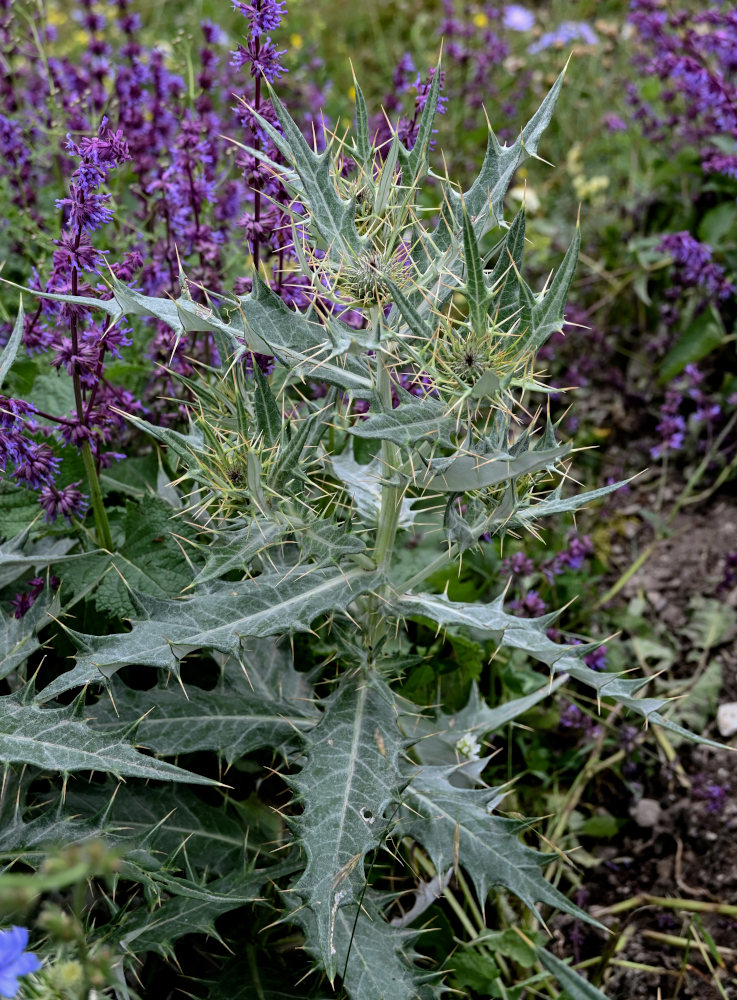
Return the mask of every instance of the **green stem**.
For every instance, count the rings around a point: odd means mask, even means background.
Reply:
[[[652,906],[689,912],[704,913],[712,913],[732,917],[737,916],[737,905],[672,897],[662,897],[646,894],[640,894],[604,908],[597,908],[596,917],[614,915],[644,906]]]
[[[380,459],[384,480],[381,490],[381,499],[374,556],[377,567],[385,570],[390,563],[398,527],[403,491],[401,487],[388,481],[397,476],[397,470],[400,464],[400,456],[398,447],[390,441],[383,440],[381,444]],[[377,389],[384,412],[391,412],[392,406],[391,377],[385,359],[379,358]]]
[[[110,552],[114,551],[113,543],[109,523],[103,501],[102,494],[96,469],[89,442],[85,441],[82,446],[81,452],[86,473],[96,528],[97,540],[101,547]]]
[[[688,501],[689,497],[719,450],[723,441],[731,435],[737,420],[737,414],[734,414],[723,429],[711,447],[689,479],[680,497],[669,514],[668,523],[672,521],[680,510]]]
[[[246,948],[247,961],[256,993],[256,1000],[265,1000],[265,995],[263,987],[261,983],[259,964],[257,957],[256,950],[252,944],[248,944]]]
[[[615,583],[594,605],[594,610],[597,610],[605,606],[627,583],[638,571],[651,555],[655,547],[655,543],[653,541],[643,550],[637,558],[619,578]]]
[[[103,502],[97,471],[88,440],[85,440],[81,447],[81,453],[86,473],[94,517],[98,544],[112,553],[113,545],[109,524]],[[75,360],[71,368],[77,417],[80,427],[86,427],[88,414],[85,414],[83,391],[79,371]],[[73,352],[75,359],[79,352],[78,325],[76,312],[72,312],[70,323],[70,332]],[[78,290],[78,273],[75,266],[72,266],[71,291],[76,297]],[[75,247],[79,247],[82,231],[81,226],[77,229]]]
[[[548,833],[547,839],[555,845],[563,835],[568,827],[570,817],[578,804],[584,792],[589,781],[600,772],[610,770],[626,756],[624,749],[618,751],[602,761],[599,756],[605,734],[603,733],[593,756],[578,774],[571,788],[565,804],[560,815],[556,819],[552,828]],[[548,871],[548,877],[552,876],[552,868],[559,863],[555,860]]]
[[[477,930],[468,916],[463,907],[449,888],[445,887],[442,891],[443,897],[447,900],[457,919],[468,935],[470,939],[475,940],[478,938]],[[423,868],[426,873],[432,876],[439,874],[432,863],[419,848],[416,848],[414,856],[417,862],[419,867]]]
[[[702,943],[689,938],[646,929],[642,929],[642,936],[651,940],[674,947],[684,949],[690,948],[696,946],[701,950]],[[730,957],[736,954],[735,949],[728,947],[715,945],[715,949],[720,956]]]
[[[89,863],[84,860],[67,868],[63,871],[50,874],[20,873],[13,872],[0,874],[0,892],[12,889],[27,889],[35,894],[47,892],[58,892],[89,876]]]
[[[382,441],[379,456],[381,468],[382,482],[373,559],[376,567],[385,573],[390,566],[398,528],[404,489],[397,484],[396,478],[401,459],[398,446],[388,441]],[[386,633],[388,627],[381,605],[382,597],[387,598],[389,594],[388,584],[384,584],[378,594],[371,595],[367,602],[367,631],[371,645],[375,648]],[[392,412],[392,384],[390,370],[385,352],[379,350],[377,358],[376,378],[377,394],[384,412]],[[376,341],[380,340],[382,321],[381,306],[376,306],[371,311],[371,323]]]

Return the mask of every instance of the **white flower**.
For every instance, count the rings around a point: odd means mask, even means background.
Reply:
[[[471,732],[462,735],[456,743],[455,748],[459,756],[469,760],[478,760],[480,757],[481,746]]]

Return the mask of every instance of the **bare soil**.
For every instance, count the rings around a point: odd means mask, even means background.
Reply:
[[[661,748],[655,747],[651,763],[637,774],[638,796],[615,803],[608,796],[619,793],[611,782],[589,787],[588,801],[600,794],[602,804],[615,816],[633,816],[612,842],[590,848],[601,864],[587,872],[580,900],[614,932],[608,943],[604,935],[577,925],[569,918],[561,919],[556,928],[561,954],[570,954],[573,939],[581,959],[612,951],[600,985],[613,1000],[737,1000],[737,751],[719,751],[681,742],[675,761],[668,762]],[[737,588],[722,588],[725,553],[737,551],[737,504],[732,497],[724,497],[705,509],[686,508],[675,520],[670,535],[656,543],[651,556],[623,589],[619,598],[644,597],[654,621],[672,637],[678,637],[683,654],[671,674],[686,677],[694,665],[688,661],[688,643],[680,633],[688,621],[689,605],[695,596],[714,597],[737,608]],[[713,653],[722,666],[723,686],[719,701],[737,701],[737,641],[730,635]],[[616,543],[612,557],[621,573],[654,537],[653,529],[643,520],[635,534]],[[638,905],[611,916],[607,909],[638,896]],[[673,906],[657,905],[643,895],[683,901]],[[642,511],[642,494],[626,501],[632,511]],[[708,723],[704,735],[720,740],[714,720]],[[718,803],[712,799],[709,787],[726,789]],[[687,910],[687,902],[703,907],[702,913]]]

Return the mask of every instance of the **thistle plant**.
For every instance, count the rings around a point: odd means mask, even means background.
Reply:
[[[124,584],[116,632],[90,635],[59,614],[59,594],[46,593],[10,632],[6,660],[15,690],[0,698],[3,756],[19,790],[4,800],[0,851],[33,867],[44,844],[102,838],[121,852],[118,879],[142,887],[127,910],[112,899],[106,942],[117,947],[122,968],[147,949],[170,955],[182,934],[213,929],[215,917],[250,904],[256,921],[267,898],[275,919],[297,927],[315,969],[354,1000],[431,998],[446,992],[445,967],[429,970],[418,957],[418,935],[401,916],[396,895],[379,876],[396,856],[404,858],[414,879],[411,921],[420,918],[451,873],[469,879],[481,911],[491,889],[511,894],[540,922],[551,908],[597,924],[542,874],[553,857],[522,840],[531,822],[503,814],[506,789],[483,783],[485,740],[569,681],[587,686],[600,702],[613,700],[651,723],[691,736],[662,714],[663,700],[636,696],[646,682],[591,668],[585,659],[602,644],[554,641],[547,634],[561,613],[519,618],[504,611],[504,593],[491,602],[463,603],[433,590],[429,579],[489,538],[538,529],[544,518],[578,510],[619,485],[568,496],[570,452],[542,405],[547,388],[535,354],[563,324],[565,301],[577,263],[579,231],[547,286],[536,292],[524,278],[525,215],[505,218],[504,197],[520,163],[536,154],[562,85],[562,74],[514,143],[501,145],[491,130],[479,174],[466,191],[430,169],[429,158],[442,75],[435,71],[409,145],[396,134],[379,152],[357,82],[355,131],[316,153],[273,91],[273,121],[251,108],[252,117],[281,159],[268,158],[265,143],[245,151],[267,166],[287,194],[295,278],[306,291],[309,308],[295,312],[255,270],[248,295],[193,288],[182,270],[177,300],[146,295],[107,273],[109,298],[39,292],[47,298],[107,313],[108,323],[152,317],[181,340],[204,333],[213,338],[220,361],[178,378],[191,394],[189,427],[181,432],[127,412],[127,421],[163,447],[159,467],[142,492],[146,523],[125,518],[125,544],[115,557],[85,547],[44,550],[25,534],[7,543],[0,562],[8,580],[44,566],[86,594]],[[510,702],[486,705],[475,688],[461,711],[414,704],[401,694],[401,677],[411,654],[406,628],[409,621],[473,635],[527,655],[542,666],[536,690]],[[244,804],[219,809],[182,787],[172,795],[144,780],[220,787],[232,772],[160,758],[213,753],[230,766],[263,749],[272,750],[290,795],[276,843],[246,837]],[[76,787],[26,821],[32,788],[20,767],[108,773],[108,783]],[[21,669],[52,620],[76,649],[76,664],[38,686]],[[533,939],[535,957],[575,1000],[604,996]],[[406,566],[406,539],[418,529],[436,544],[425,561]],[[300,669],[298,632],[312,635],[316,651],[309,671]],[[421,210],[427,180],[439,195],[436,216],[429,224]],[[262,989],[254,964],[242,957],[238,981]],[[254,353],[276,359],[269,377],[251,360]],[[410,862],[418,852],[426,859],[429,884]],[[219,677],[209,691],[198,681],[216,665]],[[0,375],[10,367],[16,342],[2,356]],[[329,387],[318,399],[310,388],[317,381]],[[116,797],[114,776],[130,779]],[[187,563],[165,540],[178,539]]]

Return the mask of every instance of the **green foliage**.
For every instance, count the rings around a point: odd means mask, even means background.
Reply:
[[[177,682],[151,690],[137,691],[115,681],[110,687],[109,698],[103,697],[91,710],[89,717],[91,726],[98,731],[109,732],[120,728],[121,724],[136,725],[137,741],[159,754],[172,755],[208,750],[221,754],[229,764],[261,747],[289,747],[294,743],[298,733],[313,729],[318,715],[311,700],[311,689],[302,676],[295,671],[288,651],[269,642],[251,639],[240,661],[225,660],[220,682],[216,688],[207,690],[190,685],[185,691]]]
[[[1,388],[16,358],[22,339],[24,324],[24,314],[22,300],[21,298],[17,317],[10,337],[0,354],[0,388]]]
[[[241,906],[251,903],[257,898],[263,879],[262,873],[241,875],[230,873],[222,878],[209,882],[200,894],[191,896],[181,895],[166,901],[151,912],[141,907],[128,919],[121,922],[118,941],[123,950],[137,956],[149,951],[154,951],[168,957],[173,955],[175,942],[185,934],[198,933],[217,936],[215,925],[216,918]]]
[[[429,157],[440,75],[435,74],[411,150],[396,138],[382,156],[374,147],[361,90],[356,86],[357,133],[315,153],[277,97],[272,96],[279,129],[260,119],[287,164],[270,164],[292,197],[295,249],[314,303],[305,314],[292,310],[255,273],[250,294],[193,300],[184,274],[177,300],[147,296],[109,276],[110,300],[49,295],[121,317],[153,317],[181,336],[209,332],[224,363],[181,381],[191,395],[189,427],[183,430],[129,418],[164,454],[153,462],[102,479],[118,506],[110,509],[115,552],[102,554],[79,535],[68,541],[21,533],[0,550],[3,585],[41,568],[61,575],[61,595],[41,597],[25,618],[0,620],[2,671],[15,687],[0,697],[0,752],[7,764],[32,766],[38,775],[104,774],[97,785],[75,787],[51,809],[29,791],[31,820],[12,808],[5,850],[34,861],[58,839],[85,841],[98,836],[121,854],[114,880],[136,886],[126,903],[109,894],[110,937],[125,959],[149,951],[170,957],[184,933],[214,934],[217,917],[258,901],[295,930],[318,971],[356,1000],[431,1000],[442,995],[445,969],[423,967],[418,931],[404,927],[382,877],[389,853],[422,851],[437,878],[468,875],[481,913],[492,888],[527,927],[555,908],[596,925],[542,871],[555,856],[529,847],[531,821],[501,814],[509,788],[486,788],[480,740],[512,722],[570,680],[683,737],[693,737],[664,712],[663,699],[638,697],[647,680],[590,671],[583,659],[599,645],[554,643],[546,633],[558,614],[525,620],[505,612],[503,596],[472,603],[431,591],[434,573],[456,576],[459,556],[476,552],[480,539],[536,528],[539,518],[577,510],[622,485],[566,496],[572,448],[551,419],[532,415],[529,397],[549,391],[535,368],[537,352],[562,325],[581,240],[577,229],[553,278],[539,292],[524,278],[525,213],[506,222],[503,202],[518,166],[536,153],[562,87],[562,74],[514,142],[503,146],[491,130],[479,174],[466,191],[431,170]],[[423,661],[407,636],[428,624],[435,634],[445,630],[458,667],[456,693],[470,689],[468,703],[417,706],[401,694],[402,671]],[[521,696],[487,705],[476,686],[489,650],[535,661]],[[526,968],[532,944],[499,939],[496,961],[460,961],[456,981],[475,987],[481,975],[495,976],[505,955]],[[292,791],[271,826],[240,785],[255,772]],[[537,958],[576,1000],[603,996],[547,951]],[[30,678],[40,646],[51,641],[77,658],[71,670],[56,661],[37,691]],[[407,566],[408,530],[426,533],[424,556]],[[437,224],[422,223],[426,180],[437,196]],[[278,368],[269,381],[249,353],[273,354]],[[331,386],[324,403],[305,398],[308,379]],[[266,835],[291,851],[280,864],[266,851]],[[17,332],[0,360],[0,375],[6,375],[17,346]],[[359,329],[338,318],[344,309],[362,312]],[[150,781],[207,786],[175,793]],[[40,389],[64,393],[66,385],[47,376]],[[246,857],[253,827],[260,868]],[[10,491],[0,501],[21,512],[21,498]],[[356,400],[371,408],[365,422],[355,416]],[[231,785],[221,813],[212,802]],[[120,776],[139,780],[115,791]]]
[[[400,829],[426,847],[437,871],[445,871],[462,858],[473,880],[479,899],[484,901],[491,886],[505,886],[536,913],[536,903],[543,902],[597,924],[544,879],[540,870],[552,857],[532,850],[520,841],[519,836],[529,825],[528,821],[514,820],[493,815],[505,794],[498,789],[459,788],[452,784],[454,767],[423,767],[412,779],[405,793],[406,810],[400,821]]]
[[[172,520],[174,513],[169,505],[159,498],[151,496],[141,505],[129,499],[126,503],[123,525],[124,537],[110,567],[95,593],[95,603],[99,610],[122,619],[135,614],[135,604],[130,592],[134,591],[161,598],[177,595],[191,583],[191,570],[181,547],[192,534],[187,526]],[[185,540],[181,543],[177,542],[175,535]]]
[[[295,798],[304,808],[295,825],[295,831],[306,853],[306,868],[299,881],[292,887],[295,894],[302,898],[314,916],[316,940],[315,948],[332,983],[336,974],[336,921],[339,911],[360,901],[365,886],[364,859],[368,852],[380,846],[386,838],[396,806],[396,794],[403,784],[399,766],[401,742],[391,691],[377,679],[365,680],[359,676],[348,676],[341,683],[318,725],[309,733],[306,764],[294,781]]]
[[[544,967],[554,974],[559,983],[563,985],[571,1000],[606,1000],[604,994],[581,977],[567,965],[550,952],[542,949],[537,949],[537,956]]]
[[[96,734],[84,721],[84,703],[82,699],[67,708],[42,708],[32,701],[32,690],[27,690],[0,698],[0,756],[5,763],[30,764],[42,769],[51,769],[63,772],[101,770],[117,776],[128,776],[209,784],[209,780],[198,775],[188,773],[172,764],[147,757],[135,751],[125,737],[129,735],[128,727],[106,737]]]

